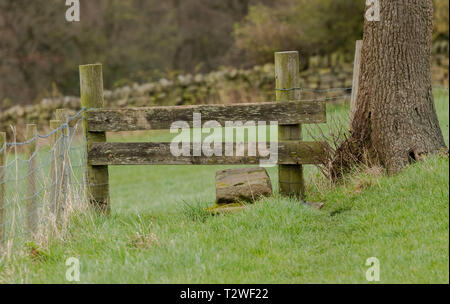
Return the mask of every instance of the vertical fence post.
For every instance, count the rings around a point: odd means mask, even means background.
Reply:
[[[60,156],[61,160],[61,183],[60,204],[58,212],[60,218],[66,208],[69,187],[70,181],[71,170],[69,150],[69,138],[70,134],[69,130],[70,126],[68,124],[67,127],[63,129],[61,133],[62,137]],[[61,121],[61,123],[68,123],[68,114],[66,109],[57,109],[55,114],[57,120]]]
[[[0,153],[0,246],[6,243],[6,162],[7,164],[6,157],[6,150]],[[0,132],[0,149],[2,149],[6,142],[6,132]]]
[[[299,53],[296,51],[290,51],[286,52],[275,52],[275,69],[276,91],[276,100],[282,102],[300,99],[300,90],[279,90],[282,89],[291,89],[296,87],[300,84],[299,67]],[[304,190],[303,169],[301,165],[278,165],[279,188],[280,194],[292,196],[299,198],[303,197]],[[279,140],[291,140],[300,141],[302,138],[302,131],[301,124],[296,124],[294,125],[280,125],[278,133]]]
[[[103,87],[102,64],[80,65],[80,83],[81,103],[83,107],[90,108],[102,108],[104,104]],[[105,214],[110,214],[110,209],[109,186],[108,166],[91,166],[87,157],[87,165],[86,180],[88,192],[90,196],[90,202],[96,209]],[[84,130],[86,138],[86,147],[88,151],[92,142],[106,142],[106,132],[89,132],[86,119],[84,121]]]
[[[359,87],[360,64],[361,62],[361,51],[363,43],[362,39],[356,41],[355,52],[354,62],[353,77],[352,90],[350,108],[350,125],[352,123],[356,109],[356,101],[358,93]]]
[[[28,145],[26,153],[28,159],[27,182],[27,198],[26,202],[27,210],[27,215],[26,213],[28,232],[32,235],[37,232],[38,218],[38,203],[36,194],[37,192],[36,178],[37,162],[37,139]],[[29,140],[37,136],[37,124],[26,124],[26,140]]]
[[[52,186],[50,200],[51,211],[58,219],[59,208],[60,202],[59,204],[60,180],[61,171],[60,150],[60,144],[61,132],[59,131],[51,135],[50,140],[50,148],[53,149],[53,155],[52,160],[50,166],[50,174],[53,184]],[[58,120],[50,120],[50,129],[55,130],[60,127],[62,121]]]

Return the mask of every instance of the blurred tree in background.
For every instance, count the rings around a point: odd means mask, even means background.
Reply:
[[[353,52],[355,40],[360,39],[362,35],[365,1],[343,0],[338,1],[332,0],[317,0],[313,1],[303,0],[282,0],[272,7],[257,5],[250,8],[250,12],[244,20],[236,25],[235,30],[236,46],[244,51],[250,61],[255,64],[265,63],[272,60],[273,52],[280,50],[299,50],[305,58],[311,55],[325,55],[335,52]]]
[[[58,94],[56,87],[65,94],[78,95],[79,82],[77,73],[78,65],[84,63],[105,62],[105,83],[109,88],[124,78],[135,80],[144,80],[141,73],[158,69],[170,68],[172,49],[176,41],[177,28],[173,21],[172,6],[163,1],[153,0],[109,0],[81,1],[81,22],[68,23],[65,19],[65,1],[55,0],[0,0],[0,73],[7,76],[0,79],[0,101],[7,97],[15,102],[29,103],[45,95]]]
[[[151,0],[81,0],[81,22],[69,23],[65,20],[65,0],[0,0],[0,107],[7,104],[8,99],[15,103],[31,103],[45,96],[59,95],[78,95],[79,85],[77,69],[80,64],[104,62],[105,87],[109,88],[133,82],[143,82],[179,72],[207,72],[223,65],[246,67],[273,61],[273,52],[283,50],[299,50],[304,58],[314,54],[327,55],[334,52],[352,54],[355,40],[362,37],[364,0],[276,0],[171,0],[167,1]],[[435,39],[448,39],[448,0],[435,0],[436,11]]]
[[[434,32],[434,40],[449,40],[449,0],[434,0],[434,10],[435,18],[434,23],[435,27]]]

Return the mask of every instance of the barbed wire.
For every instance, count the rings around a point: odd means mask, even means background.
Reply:
[[[327,102],[333,100],[340,100],[347,99],[351,97],[351,95],[343,95],[339,96],[331,97],[320,98],[304,99],[300,99],[296,101],[309,102]]]
[[[294,87],[292,88],[275,88],[275,90],[280,91],[296,91],[294,90],[303,91],[307,91],[317,93],[322,93],[338,91],[351,91],[352,89],[352,87],[343,88],[339,88],[321,89],[317,89],[298,87]]]
[[[70,117],[63,123],[57,128],[44,135],[37,134],[37,135],[23,142],[5,142],[3,146],[0,149],[0,153],[4,152],[7,146],[8,147],[24,146],[32,143],[39,139],[46,139],[55,134],[65,129],[70,129],[69,123],[74,120],[81,117],[84,112],[88,109],[84,106],[81,110],[74,115]]]
[[[316,93],[323,93],[339,91],[352,91],[352,87],[333,88],[325,89],[316,89],[300,87],[293,87],[291,88],[275,88],[276,91],[306,91]],[[442,86],[436,85],[431,88],[436,89],[440,89],[448,91],[450,89],[449,88]]]
[[[433,86],[433,89],[438,89],[442,90],[449,91],[449,88],[442,86]]]

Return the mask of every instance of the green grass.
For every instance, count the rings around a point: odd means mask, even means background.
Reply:
[[[314,169],[309,169],[308,199],[324,201],[326,206],[320,211],[306,207],[297,201],[276,196],[262,201],[237,214],[222,216],[208,216],[203,209],[213,204],[215,171],[224,167],[191,166],[111,167],[111,181],[112,215],[108,219],[87,213],[75,216],[64,240],[53,240],[45,251],[48,255],[39,261],[24,254],[0,265],[0,282],[65,283],[65,261],[69,256],[78,257],[81,262],[81,283],[367,283],[365,261],[370,257],[376,257],[380,260],[381,283],[449,283],[449,162],[447,158],[435,156],[411,166],[396,176],[386,176],[361,172],[348,177],[343,185],[333,188],[323,186]],[[436,107],[447,144],[449,136],[448,95],[437,95]],[[346,107],[329,107],[329,116],[346,114]],[[275,167],[269,170],[274,187],[277,183]],[[168,137],[160,132],[158,140]],[[146,138],[144,133],[138,140]]]

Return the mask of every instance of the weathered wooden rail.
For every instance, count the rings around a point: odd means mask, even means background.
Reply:
[[[135,131],[162,129],[170,129],[174,122],[183,121],[188,123],[189,128],[193,128],[192,119],[194,113],[200,113],[203,121],[213,120],[223,125],[227,121],[279,122],[277,163],[279,167],[280,193],[288,195],[302,196],[304,192],[302,165],[319,163],[326,152],[326,144],[321,142],[303,142],[301,135],[301,124],[326,123],[326,111],[324,102],[300,101],[299,90],[289,90],[298,86],[299,76],[299,63],[298,52],[283,52],[275,54],[277,102],[232,104],[222,105],[159,106],[155,107],[116,109],[104,109],[102,68],[100,64],[80,66],[81,98],[82,106],[87,108],[84,114],[85,133],[87,140],[87,184],[91,197],[91,203],[101,211],[108,213],[110,209],[108,165],[239,165],[248,164],[255,165],[265,158],[258,153],[252,156],[248,153],[249,148],[259,143],[245,143],[244,155],[224,156],[226,143],[221,144],[222,154],[210,156],[172,156],[169,143],[115,143],[107,142],[106,132]],[[189,146],[192,155],[194,143]],[[235,152],[237,143],[231,143]]]
[[[225,147],[226,143],[222,143],[221,156],[172,156],[170,149],[170,143],[160,143],[151,142],[147,143],[92,143],[88,151],[89,165],[230,165],[259,164],[261,160],[266,159],[268,156],[260,156],[258,150],[256,156],[249,156],[249,146],[257,146],[258,143],[245,143],[244,156],[225,156]],[[326,148],[321,142],[308,142],[284,141],[278,143],[278,164],[292,165],[305,164],[314,164],[318,163],[317,157],[322,155]],[[190,143],[190,155],[193,155],[193,145],[196,143]],[[233,146],[233,151],[236,151],[236,143],[231,143]]]
[[[271,102],[263,103],[250,103],[222,105],[199,105],[177,106],[164,106],[118,109],[91,109],[86,112],[86,119],[89,127],[89,131],[96,132],[109,131],[107,132],[128,131],[135,131],[165,129],[170,129],[173,122],[178,121],[192,122],[193,113],[201,113],[202,119],[206,121],[214,120],[223,125],[227,121],[281,121],[285,124],[299,124],[326,123],[325,107],[325,103],[292,101],[284,103]]]

